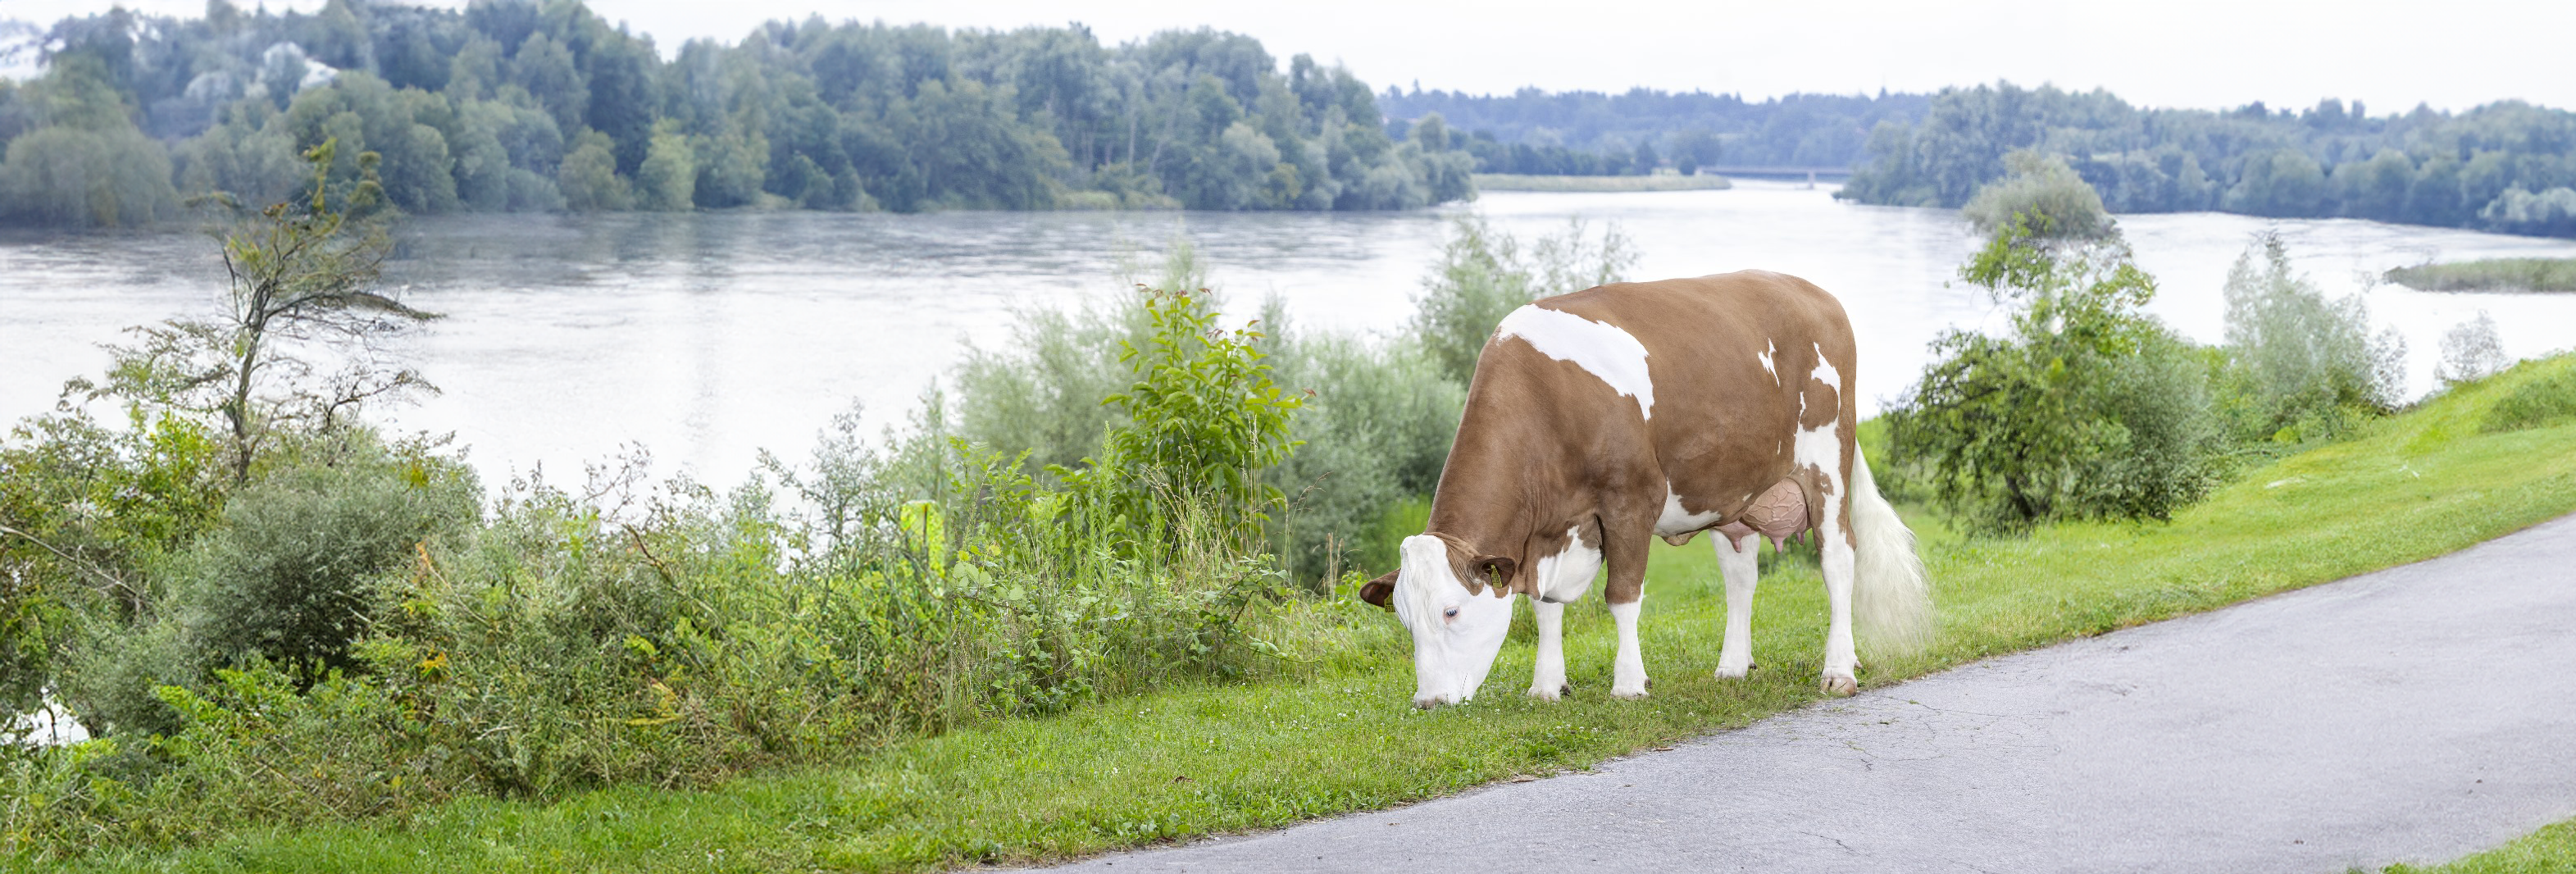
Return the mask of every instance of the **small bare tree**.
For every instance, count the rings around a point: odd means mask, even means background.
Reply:
[[[309,195],[252,212],[223,194],[208,199],[233,213],[231,226],[222,234],[229,311],[217,319],[180,318],[131,330],[143,339],[132,347],[111,347],[115,360],[106,385],[90,394],[113,394],[219,418],[229,442],[231,475],[235,483],[248,480],[254,458],[287,427],[323,432],[337,428],[364,402],[437,392],[415,370],[387,364],[380,342],[438,315],[416,310],[375,289],[389,248],[383,192],[376,178],[376,152],[359,155],[357,180],[335,184],[330,176],[336,145],[328,140],[302,154],[313,171]],[[341,358],[339,369],[320,376],[315,357]]]
[[[2437,378],[2446,385],[2478,380],[2501,371],[2508,362],[2495,322],[2487,311],[2480,310],[2476,318],[2456,325],[2444,335],[2440,347],[2441,359],[2436,372]]]

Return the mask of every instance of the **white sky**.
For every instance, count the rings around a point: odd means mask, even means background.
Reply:
[[[2276,107],[2311,107],[2324,96],[2366,100],[2374,115],[2404,110],[2422,102],[2453,111],[2506,97],[2576,108],[2576,3],[2567,0],[2295,3],[2252,0],[2180,0],[2117,4],[2024,0],[1834,0],[1794,3],[1489,0],[1478,4],[1345,0],[1252,3],[1161,0],[1073,3],[1038,0],[724,0],[589,0],[594,11],[654,36],[666,53],[690,37],[738,39],[760,20],[804,15],[1003,28],[1081,20],[1110,44],[1171,27],[1210,26],[1255,35],[1282,60],[1299,52],[1344,62],[1368,83],[1491,93],[1523,87],[1621,91],[1633,86],[1740,93],[1752,99],[1793,92],[1923,91],[2000,79],[2081,89],[2104,87],[2140,105],[2218,108],[2259,100]],[[99,0],[0,0],[0,17],[44,22],[113,5]],[[127,0],[126,6],[159,14],[201,14],[204,0]],[[321,0],[271,0],[270,8],[318,8]]]

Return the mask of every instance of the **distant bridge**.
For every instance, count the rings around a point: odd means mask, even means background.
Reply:
[[[1850,166],[1830,166],[1747,165],[1743,166],[1700,166],[1698,172],[1729,177],[1774,179],[1803,179],[1811,184],[1820,180],[1845,180],[1854,174]]]

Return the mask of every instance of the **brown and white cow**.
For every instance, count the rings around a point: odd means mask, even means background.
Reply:
[[[1713,528],[1727,593],[1727,626],[1716,670],[1720,678],[1742,678],[1751,667],[1750,622],[1759,540],[1815,531],[1831,610],[1821,682],[1828,693],[1856,691],[1855,601],[1874,643],[1906,648],[1923,640],[1929,620],[1927,584],[1910,532],[1878,494],[1855,443],[1854,339],[1837,299],[1804,279],[1750,270],[1700,278],[1613,284],[1537,301],[1506,316],[1482,350],[1424,534],[1403,540],[1399,569],[1362,587],[1362,598],[1393,610],[1413,634],[1417,667],[1417,707],[1468,701],[1489,673],[1511,621],[1513,594],[1532,598],[1539,640],[1531,696],[1554,700],[1566,691],[1560,627],[1565,604],[1583,596],[1606,561],[1606,598],[1619,635],[1611,692],[1620,698],[1643,698],[1648,687],[1636,632],[1649,545],[1656,535],[1676,544]]]

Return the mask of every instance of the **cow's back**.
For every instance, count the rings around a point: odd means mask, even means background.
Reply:
[[[1625,331],[1644,349],[1643,376],[1612,373],[1603,382],[1630,381],[1621,399],[1636,398],[1633,421],[1653,455],[1652,469],[1694,511],[1747,500],[1792,473],[1797,434],[1830,430],[1847,444],[1854,412],[1846,399],[1856,356],[1847,318],[1837,299],[1803,279],[1766,271],[1745,271],[1693,278],[1613,284],[1541,300],[1533,305]],[[1598,387],[1559,377],[1546,383],[1566,396],[1555,400],[1575,410],[1599,410]],[[1581,440],[1604,450],[1629,442],[1598,434]],[[1577,429],[1624,430],[1621,423],[1602,422]]]

